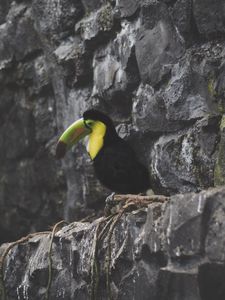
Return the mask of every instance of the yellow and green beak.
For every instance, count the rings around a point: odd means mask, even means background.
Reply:
[[[86,136],[91,133],[91,129],[85,126],[84,119],[82,118],[78,120],[70,125],[64,132],[59,139],[59,140],[56,147],[56,158],[58,158],[59,159],[64,157],[68,149],[69,149],[80,140]]]

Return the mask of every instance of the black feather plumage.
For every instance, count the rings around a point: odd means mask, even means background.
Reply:
[[[104,144],[103,146],[95,158],[93,162],[96,175],[102,184],[111,190],[118,193],[125,194],[129,193],[136,194],[146,191],[150,186],[149,174],[147,168],[139,162],[135,153],[128,142],[119,137],[116,131],[112,121],[108,116],[99,111],[91,109],[85,112],[83,115],[84,120],[87,119],[97,120],[103,122],[106,126],[106,132],[104,138]]]

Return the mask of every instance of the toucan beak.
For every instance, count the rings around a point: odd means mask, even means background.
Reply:
[[[60,159],[64,157],[68,149],[69,149],[80,140],[86,136],[87,135],[91,133],[91,129],[87,128],[85,125],[83,118],[81,118],[69,126],[60,137],[56,147],[56,158]]]

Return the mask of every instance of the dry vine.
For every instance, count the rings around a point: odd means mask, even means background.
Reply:
[[[98,250],[99,244],[103,242],[103,240],[107,238],[107,245],[106,268],[106,287],[108,295],[108,299],[110,300],[114,299],[112,297],[110,284],[111,268],[110,269],[111,261],[111,241],[114,229],[124,213],[135,208],[147,207],[151,203],[156,202],[160,202],[162,203],[168,200],[169,198],[164,196],[158,195],[147,196],[137,195],[127,194],[129,195],[118,195],[113,195],[113,201],[112,199],[113,206],[116,206],[117,211],[107,217],[103,218],[97,225],[93,241],[92,257],[91,270],[91,300],[96,300],[98,299],[97,295],[98,291],[99,280],[98,259]],[[99,232],[101,224],[106,223],[101,231]]]
[[[50,234],[50,241],[48,255],[49,264],[48,265],[48,281],[45,295],[45,299],[48,300],[49,300],[49,296],[52,280],[52,259],[51,254],[52,256],[52,250],[53,240],[55,236],[55,234],[59,229],[59,227],[63,224],[69,224],[65,221],[63,220],[55,224],[53,228],[51,233]]]

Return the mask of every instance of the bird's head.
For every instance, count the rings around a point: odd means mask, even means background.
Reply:
[[[79,141],[85,137],[85,136],[89,136],[89,141],[87,146],[87,150],[92,160],[93,160],[104,145],[104,140],[107,135],[115,135],[116,133],[112,120],[106,115],[98,110],[91,109],[84,112],[83,117],[79,119],[70,125],[64,132],[59,139],[56,149],[56,156],[58,159],[63,158],[65,154],[67,150],[68,150]]]

